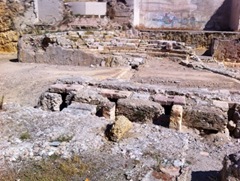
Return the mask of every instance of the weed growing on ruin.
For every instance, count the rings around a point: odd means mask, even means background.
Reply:
[[[24,132],[20,135],[20,139],[23,140],[27,140],[31,138],[31,136],[29,132],[27,131],[25,132]]]
[[[60,136],[55,140],[54,141],[64,142],[68,142],[72,140],[73,136],[66,135],[62,135]]]
[[[146,116],[144,112],[140,110],[139,110],[135,112],[133,116],[137,121],[138,119],[138,122],[144,122]]]
[[[75,155],[68,159],[65,159],[58,157],[60,156],[54,157],[53,157],[40,161],[34,161],[23,164],[26,165],[20,169],[13,170],[13,169],[9,170],[6,174],[2,175],[1,176],[1,180],[6,181],[22,180],[27,181],[40,181],[38,180],[45,181],[61,181],[78,180],[82,180],[86,179],[86,173],[90,170],[90,166],[82,162],[79,156]]]

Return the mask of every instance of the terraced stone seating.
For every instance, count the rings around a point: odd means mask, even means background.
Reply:
[[[126,34],[122,32],[100,31],[70,31],[68,32],[62,32],[53,34],[39,35],[35,36],[31,35],[26,35],[21,38],[19,42],[19,54],[18,59],[22,62],[28,62],[43,63],[67,65],[73,65],[88,66],[92,65],[99,66],[125,66],[140,65],[144,63],[144,59],[137,63],[135,59],[145,58],[148,56],[167,56],[180,57],[185,59],[195,54],[192,49],[181,42],[171,41],[128,38]]]

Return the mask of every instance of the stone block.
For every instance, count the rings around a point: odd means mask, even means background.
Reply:
[[[223,62],[228,65],[228,64],[231,65],[238,64],[240,63],[239,58],[238,52],[240,51],[240,44],[238,39],[232,40],[224,40],[216,39],[213,44],[212,51],[213,51],[213,55],[214,59],[218,61]]]
[[[221,171],[221,181],[239,181],[240,175],[240,152],[236,152],[238,153],[231,154],[224,157],[223,163],[223,167]]]
[[[215,131],[222,132],[224,131],[227,125],[228,119],[227,113],[222,111],[221,109],[215,107],[203,106],[197,106],[195,107],[191,107],[184,109],[183,118],[183,125],[185,125],[185,126],[198,129],[203,130]]]
[[[108,98],[111,99],[116,99],[127,98],[131,96],[132,94],[132,92],[128,91],[122,91],[110,89],[100,89],[99,93],[103,96]]]
[[[84,103],[75,102],[71,102],[71,103],[68,107],[63,109],[62,112],[72,114],[72,115],[83,116],[96,115],[97,110],[97,106],[96,105],[92,105]]]
[[[156,117],[157,119],[160,115],[164,114],[164,108],[159,104],[158,103],[147,100],[131,99],[119,99],[117,103],[117,115],[123,115],[127,117],[130,120],[134,122],[147,122],[151,121],[152,122]]]
[[[102,108],[102,116],[106,118],[107,119],[111,120],[115,120],[116,105],[116,104],[112,102],[107,102],[109,103],[105,103]]]
[[[61,94],[45,92],[46,93],[43,93],[40,97],[39,103],[38,104],[43,110],[56,111],[60,111],[60,107],[63,101],[62,102],[62,98]]]
[[[77,109],[90,112],[90,114],[95,115],[97,111],[97,105],[93,105],[89,104],[76,102],[72,102],[68,107],[70,109]]]
[[[182,127],[182,121],[183,111],[183,107],[179,105],[173,105],[170,118],[170,123],[169,127],[173,129],[175,129],[181,131]]]
[[[116,120],[113,124],[109,132],[109,139],[116,142],[122,139],[125,134],[133,127],[133,125],[131,121],[129,121],[129,119],[124,116],[120,115],[122,116],[118,116],[117,115]]]
[[[134,92],[131,97],[131,99],[136,99],[145,100],[149,100],[150,96],[150,94],[148,93],[140,93]]]
[[[78,102],[91,104],[101,106],[99,107],[103,106],[103,104],[111,102],[107,99],[108,98],[101,96],[103,95],[98,94],[98,91],[96,89],[92,88],[88,89],[89,88],[86,88],[81,91],[77,92],[76,93],[73,98],[73,101]]]
[[[213,105],[219,108],[224,111],[228,111],[229,110],[229,106],[228,102],[223,101],[213,100]]]
[[[173,100],[173,104],[176,105],[182,105],[182,106],[186,105],[186,101],[185,96],[174,96]]]
[[[78,116],[82,117],[92,115],[91,112],[84,110],[78,109],[68,108],[69,107],[65,108],[62,110],[62,112],[71,114],[72,115]]]
[[[152,98],[154,102],[157,102],[161,104],[162,105],[167,105],[168,104],[168,100],[167,96],[161,94],[157,94],[152,97]]]

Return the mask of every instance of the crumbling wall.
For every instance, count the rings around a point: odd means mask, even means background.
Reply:
[[[16,46],[18,38],[18,32],[15,31],[14,23],[14,19],[18,14],[18,12],[21,7],[18,6],[18,3],[0,2],[0,52],[12,52],[16,51]]]
[[[34,11],[33,4],[34,2],[30,0],[24,1],[23,0],[19,1],[13,1],[8,0],[4,1],[1,1],[0,4],[0,52],[16,52],[17,50],[17,44],[18,38],[21,33],[30,29],[36,18],[35,12]]]

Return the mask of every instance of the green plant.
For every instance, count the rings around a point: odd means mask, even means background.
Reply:
[[[65,142],[68,142],[74,137],[71,135],[63,135],[59,136],[56,140],[53,141]]]
[[[58,156],[53,158],[49,158],[41,161],[31,161],[27,163],[24,163],[24,166],[20,168],[22,169],[16,169],[18,168],[8,170],[4,175],[0,175],[1,176],[1,180],[6,181],[22,180],[27,181],[64,181],[75,180],[84,180],[81,178],[87,178],[85,177],[84,177],[89,170],[90,166],[82,162],[79,156],[75,155],[68,159],[65,159],[61,158]]]
[[[20,136],[21,141],[22,140],[26,140],[31,138],[31,136],[29,132],[27,131],[25,132],[23,132]]]
[[[146,114],[141,110],[137,110],[136,112],[135,110],[133,117],[139,122],[144,122],[146,117]]]

